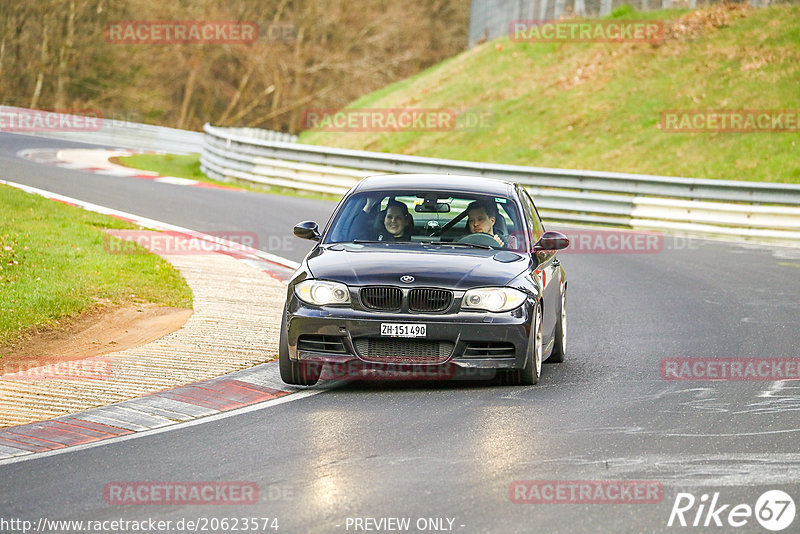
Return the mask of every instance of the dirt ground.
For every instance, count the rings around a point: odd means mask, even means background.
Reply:
[[[192,309],[165,307],[152,304],[126,304],[96,309],[60,323],[57,327],[45,328],[27,335],[11,344],[0,346],[0,374],[17,372],[37,366],[98,356],[143,345],[181,328],[193,313]]]

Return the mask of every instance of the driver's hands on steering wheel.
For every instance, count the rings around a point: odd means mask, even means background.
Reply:
[[[505,244],[502,239],[499,235],[486,232],[474,232],[470,234],[467,234],[467,236],[472,235],[485,235],[490,237],[495,241],[501,246],[505,246]]]
[[[487,233],[485,234],[488,235],[492,237],[500,246],[505,246],[504,242],[502,240],[499,235],[495,234]]]

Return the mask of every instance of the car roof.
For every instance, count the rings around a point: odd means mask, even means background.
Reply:
[[[394,174],[392,175],[378,175],[365,178],[356,185],[354,192],[361,192],[394,190],[425,191],[440,191],[507,196],[511,194],[514,186],[511,182],[483,177],[445,174]]]

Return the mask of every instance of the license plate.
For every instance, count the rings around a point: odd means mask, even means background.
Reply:
[[[426,324],[412,323],[381,323],[381,336],[396,337],[426,337]]]

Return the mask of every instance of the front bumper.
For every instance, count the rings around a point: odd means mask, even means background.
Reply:
[[[524,366],[530,334],[533,302],[529,301],[513,311],[500,313],[478,312],[462,312],[440,314],[372,312],[343,307],[310,307],[292,295],[289,299],[286,312],[288,354],[291,360],[337,364],[359,362],[369,365],[384,363],[412,366],[444,366],[465,369],[490,369],[503,370],[520,369]],[[380,335],[381,323],[425,323],[427,331],[425,338],[387,338]],[[414,358],[403,349],[408,339],[444,343],[436,360]],[[396,340],[397,354],[388,357],[384,354],[379,357],[364,351],[365,343],[371,339],[378,343],[388,340]],[[317,343],[307,343],[309,339],[323,340]]]

